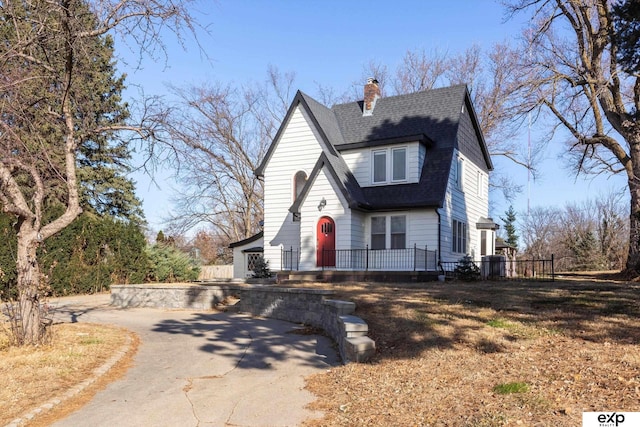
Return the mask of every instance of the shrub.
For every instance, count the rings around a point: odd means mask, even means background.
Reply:
[[[254,262],[253,274],[252,277],[255,278],[268,278],[272,276],[272,274],[270,270],[269,265],[267,260],[265,260],[263,256],[259,256]]]
[[[162,282],[169,282],[192,281],[197,280],[200,270],[199,266],[186,254],[172,246],[163,244],[157,244],[146,248],[146,252],[149,259],[150,265],[149,271],[146,278],[147,281]]]
[[[83,213],[67,227],[57,234],[46,240],[39,249],[38,258],[42,272],[46,274],[50,292],[55,296],[90,293],[108,290],[112,283],[141,283],[148,273],[149,267],[145,251],[146,241],[139,225],[132,222],[126,222],[107,217],[101,217],[91,213]],[[15,262],[16,236],[11,217],[0,214],[0,239],[6,243],[0,246],[0,297],[4,300],[13,299],[17,297]]]
[[[475,264],[470,256],[466,255],[461,259],[459,260],[455,270],[456,277],[464,281],[474,281],[479,280],[481,276],[479,267]]]

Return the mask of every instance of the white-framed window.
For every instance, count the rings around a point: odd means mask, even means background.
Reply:
[[[480,171],[478,171],[478,197],[485,197],[486,190],[485,190],[487,183],[485,174]]]
[[[376,216],[371,218],[371,249],[406,249],[406,215],[393,215],[391,216]]]
[[[387,182],[387,150],[381,150],[377,151],[374,151],[372,156],[373,170],[373,183],[383,183]]]
[[[306,172],[302,171],[299,171],[295,173],[293,181],[293,201],[296,201],[300,195],[304,186],[306,183],[308,178]]]
[[[454,219],[452,222],[452,252],[456,253],[467,254],[467,224],[463,222]]]
[[[372,183],[377,184],[392,182],[402,182],[407,180],[407,147],[396,147],[396,148],[376,150],[372,150]]]
[[[391,216],[390,221],[390,245],[391,249],[406,249],[406,216]]]
[[[406,148],[395,148],[391,150],[392,156],[392,181],[406,181]]]
[[[464,161],[461,156],[457,156],[454,161],[454,168],[453,175],[455,184],[458,189],[462,190],[464,189],[463,185],[464,169]]]
[[[381,216],[379,217],[371,217],[371,249],[386,249],[386,216]]]

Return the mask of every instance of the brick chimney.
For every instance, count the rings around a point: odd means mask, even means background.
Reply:
[[[379,87],[378,82],[375,78],[369,78],[366,83],[364,89],[363,115],[364,116],[369,116],[373,115],[373,111],[375,107],[376,102],[381,96],[381,92]]]

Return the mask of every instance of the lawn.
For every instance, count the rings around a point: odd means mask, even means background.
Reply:
[[[37,416],[28,423],[32,426],[49,425],[53,421],[63,417],[84,404],[102,387],[121,376],[126,370],[129,361],[135,351],[138,339],[134,334],[124,329],[112,326],[81,323],[53,324],[51,342],[38,347],[12,347],[8,345],[7,330],[8,325],[0,323],[0,425],[5,425],[17,418],[29,413],[44,404],[49,404],[54,409]],[[94,370],[99,368],[116,353],[126,348],[130,349],[128,354],[120,360],[117,366],[78,393],[68,398],[69,392],[80,383],[94,376]]]
[[[356,314],[368,322],[371,337],[376,341],[377,353],[371,363],[342,366],[307,379],[307,388],[319,398],[311,407],[325,412],[324,419],[307,422],[311,426],[376,425],[399,426],[493,426],[516,425],[537,426],[582,425],[582,411],[640,411],[640,288],[638,284],[579,277],[547,283],[487,282],[466,283],[456,282],[403,285],[350,284],[333,286],[341,298],[357,302]],[[328,287],[325,283],[305,286]]]
[[[324,418],[307,422],[307,426],[498,426],[513,425],[536,426],[581,425],[583,411],[640,411],[640,285],[636,282],[619,282],[603,277],[575,277],[554,282],[501,282],[401,284],[345,284],[309,283],[290,285],[335,289],[337,297],[357,303],[356,314],[369,323],[369,336],[376,341],[377,353],[370,363],[334,367],[327,372],[307,378],[307,388],[318,397],[311,407],[325,413]],[[138,340],[123,329],[87,324],[54,325],[54,344],[36,349],[9,348],[0,333],[0,425],[54,398],[86,378],[128,340]],[[85,403],[100,387],[122,375],[126,369],[126,363],[102,378],[99,384],[35,420],[37,425],[46,425]]]

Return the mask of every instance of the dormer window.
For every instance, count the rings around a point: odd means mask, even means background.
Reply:
[[[402,181],[406,180],[406,148],[396,148],[391,150],[392,154],[392,181]]]
[[[294,184],[293,201],[296,201],[300,195],[307,181],[307,174],[303,171],[297,171],[294,177]]]
[[[372,180],[373,184],[382,184],[392,182],[399,182],[406,181],[407,173],[406,161],[407,163],[406,147],[376,150],[372,151]]]

